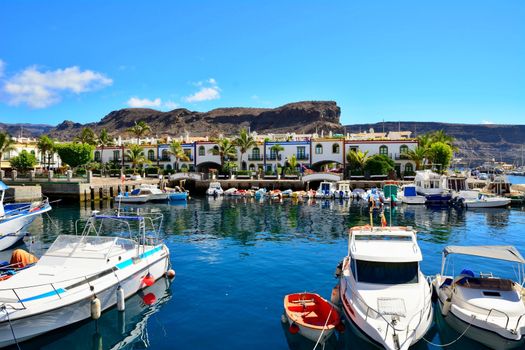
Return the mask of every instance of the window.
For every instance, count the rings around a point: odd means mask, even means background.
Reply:
[[[409,148],[408,147],[407,145],[401,145],[400,148],[400,155],[402,155],[408,153]]]
[[[306,159],[306,151],[304,146],[300,146],[298,147],[297,148],[297,156],[296,154],[297,159],[302,160]]]
[[[277,157],[277,151],[276,153],[275,149],[270,149],[270,159],[275,160]]]
[[[338,154],[340,149],[339,144],[336,143],[332,145],[332,153],[337,154]]]
[[[379,150],[379,154],[382,155],[388,156],[388,147],[384,145],[380,146]]]
[[[413,167],[412,163],[407,163],[405,166],[405,173],[413,173]]]
[[[116,150],[114,151],[113,152],[113,159],[114,161],[118,161],[120,158],[120,151]]]
[[[11,156],[9,151],[8,151],[4,153],[3,156],[3,160],[10,160]]]
[[[201,156],[205,156],[205,147],[203,146],[199,146],[198,151],[198,155]]]
[[[315,153],[318,154],[322,154],[323,152],[323,146],[321,144],[317,144],[315,148]]]
[[[255,159],[259,159],[260,157],[260,149],[256,147],[252,149],[252,157]]]
[[[101,155],[100,151],[95,151],[94,156],[94,160],[99,162],[100,160],[101,162]]]
[[[166,170],[170,171],[171,169],[172,171],[172,167],[171,164],[167,164],[166,166]]]
[[[163,149],[161,155],[162,153],[162,160],[165,161],[169,160],[170,159],[169,156],[168,151],[167,149]]]
[[[418,283],[418,262],[404,262],[400,263],[367,261],[363,260],[356,260],[358,282],[378,284],[399,284]]]
[[[148,150],[148,160],[153,161],[155,160],[155,155],[153,150]]]

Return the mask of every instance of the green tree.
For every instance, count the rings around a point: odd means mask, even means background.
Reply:
[[[420,170],[422,169],[422,165],[424,165],[429,153],[428,149],[420,146],[418,146],[413,150],[408,150],[406,154],[409,160],[412,160],[415,164],[416,170]]]
[[[151,127],[144,121],[138,121],[140,122],[135,122],[134,126],[131,127],[127,129],[127,131],[134,135],[137,139],[137,144],[141,143],[140,142],[141,137],[146,135],[151,131]]]
[[[12,167],[20,171],[26,171],[26,170],[34,168],[37,163],[37,160],[34,154],[30,153],[25,150],[22,150],[19,155],[12,158],[11,158],[10,162]]]
[[[109,134],[106,128],[103,128],[100,133],[100,134],[97,139],[97,144],[99,148],[100,146],[101,151],[100,156],[100,162],[102,165],[103,161],[103,153],[105,148],[112,145],[113,141],[109,135]]]
[[[385,155],[376,154],[370,157],[364,166],[364,170],[369,172],[372,175],[387,175],[390,171],[394,169],[395,164],[394,161]]]
[[[169,148],[168,153],[174,157],[175,159],[175,171],[179,170],[178,169],[178,163],[181,161],[188,161],[189,159],[188,155],[184,152],[181,142],[175,140],[170,144]]]
[[[144,149],[138,145],[134,144],[130,145],[126,152],[127,156],[128,156],[130,161],[132,164],[133,174],[136,174],[136,168],[140,165],[144,164],[149,163],[144,154]]]
[[[218,141],[216,146],[209,150],[209,153],[220,156],[221,167],[222,171],[224,166],[225,162],[235,158],[236,154],[236,150],[234,145],[229,139],[223,138]]]
[[[433,164],[439,166],[439,171],[443,173],[447,170],[450,165],[453,155],[453,151],[451,146],[443,142],[434,142],[430,147],[428,152],[429,152],[430,157]]]
[[[0,132],[0,164],[3,159],[4,152],[5,153],[7,153],[14,150],[13,146],[15,142],[14,141],[7,132]]]
[[[426,133],[417,137],[418,145],[420,147],[424,149],[428,149],[430,146],[432,142],[431,134],[430,133]]]
[[[364,170],[365,166],[367,162],[370,158],[370,156],[368,156],[368,151],[363,152],[360,150],[350,150],[352,151],[348,152],[346,156],[350,169],[354,169],[357,174],[361,173],[362,174]]]
[[[84,127],[81,132],[76,138],[75,136],[75,141],[79,142],[82,144],[92,145],[96,145],[96,137],[95,133],[92,129],[88,127]]]
[[[458,150],[457,146],[454,145],[455,138],[445,133],[445,131],[441,129],[441,130],[434,131],[434,132],[430,134],[430,136],[432,143],[442,142],[450,146],[453,151],[453,152]]]
[[[66,143],[62,144],[56,144],[55,148],[63,163],[68,165],[73,168],[76,168],[83,165],[87,164],[93,160],[93,153],[95,148],[93,145],[80,143]]]
[[[276,168],[276,172],[278,171],[279,157],[280,152],[284,151],[284,147],[282,145],[278,144],[274,144],[274,145],[270,147],[270,151],[274,154],[275,154]]]
[[[233,141],[233,144],[238,147],[239,147],[240,155],[241,155],[240,160],[242,165],[243,156],[249,149],[257,145],[256,141],[254,139],[248,132],[244,127],[240,132],[239,136]]]
[[[51,164],[51,160],[55,151],[55,142],[53,139],[46,135],[42,135],[39,139],[37,143],[37,147],[41,153],[42,156],[44,161],[44,166],[46,166],[46,159],[47,161],[47,169],[49,169]]]

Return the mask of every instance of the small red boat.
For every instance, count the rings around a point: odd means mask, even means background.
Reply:
[[[340,329],[342,326],[339,313],[335,306],[317,294],[304,292],[286,295],[284,299],[284,306],[286,315],[290,324],[290,333],[299,333],[305,337],[315,342],[322,344],[331,336],[335,329]]]

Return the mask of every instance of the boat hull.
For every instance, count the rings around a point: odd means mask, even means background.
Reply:
[[[25,231],[34,220],[37,216],[32,215],[30,216],[23,216],[16,218],[10,220],[5,222],[0,223],[0,251],[7,249],[17,243],[21,239],[25,236]]]
[[[423,196],[405,196],[404,198],[403,196],[402,202],[409,205],[424,205],[426,202],[426,198]]]
[[[448,206],[452,198],[451,194],[445,193],[447,194],[431,194],[425,195],[426,200],[425,204],[431,206]]]
[[[7,321],[5,312],[0,311],[0,347],[16,344],[11,331],[13,331],[18,342],[30,339],[45,333],[51,331],[91,318],[91,306],[92,294],[75,300],[66,300],[66,295],[62,299],[66,305],[54,308],[40,313],[17,318],[15,312],[10,312],[10,322]],[[120,279],[120,284],[114,275],[109,275],[102,278],[113,278],[114,282],[109,286],[97,291],[97,283],[91,283],[95,288],[96,295],[101,302],[101,312],[117,304],[117,290],[119,283],[124,291],[125,299],[135,294],[146,287],[143,281],[144,274],[149,272],[153,277],[155,281],[163,276],[169,265],[169,253],[162,256],[155,256],[153,261],[149,264],[141,264],[141,266],[137,266],[124,278]],[[74,294],[69,297],[73,298]]]
[[[484,200],[476,201],[468,201],[468,200],[464,203],[467,208],[494,208],[505,207],[509,205],[510,205],[511,201],[507,199],[502,199],[500,200],[492,200],[482,201]]]

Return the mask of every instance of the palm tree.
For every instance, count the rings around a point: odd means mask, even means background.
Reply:
[[[288,163],[293,173],[295,173],[297,169],[298,165],[297,157],[294,153],[288,161]]]
[[[130,145],[127,151],[127,155],[129,158],[132,164],[133,173],[135,176],[137,166],[141,164],[147,163],[148,161],[144,155],[144,149],[138,145],[137,145],[131,144],[133,145]]]
[[[101,151],[100,152],[100,158],[101,172],[103,169],[103,153],[105,148],[112,145],[113,141],[110,137],[108,132],[106,128],[103,128],[100,133],[100,134],[97,139],[97,144]]]
[[[406,155],[410,160],[414,161],[416,168],[416,170],[421,170],[421,165],[425,165],[425,160],[428,158],[429,154],[429,150],[430,149],[419,146],[418,146],[413,150],[408,150],[406,154]]]
[[[241,167],[242,165],[243,155],[251,148],[257,145],[257,144],[253,137],[249,134],[245,128],[242,128],[239,135],[233,142],[233,144],[238,147],[241,155],[240,159]]]
[[[7,132],[0,132],[0,165],[3,158],[3,154],[14,150],[13,146],[15,142]]]
[[[178,165],[179,161],[188,161],[189,159],[188,155],[185,153],[182,147],[182,143],[174,140],[170,145],[169,148],[168,152],[169,154],[174,156],[175,160],[175,171],[179,170],[178,169]]]
[[[236,154],[236,150],[234,145],[229,139],[223,138],[217,142],[217,146],[209,150],[211,154],[220,156],[221,168],[221,169],[224,167],[225,161],[232,159],[230,158],[235,158]]]
[[[140,122],[135,122],[134,126],[131,127],[126,130],[131,133],[135,136],[136,136],[138,141],[138,145],[140,142],[140,138],[145,135],[149,133],[151,131],[151,127],[144,121],[138,121]]]
[[[424,149],[428,149],[433,141],[430,134],[428,133],[427,133],[417,137],[418,145],[418,146],[423,148]]]
[[[275,154],[276,164],[276,173],[277,171],[279,159],[279,153],[283,151],[284,149],[284,147],[279,144],[274,144],[270,149],[271,153],[273,153]]]
[[[346,156],[348,163],[355,165],[356,168],[361,171],[364,171],[365,166],[368,161],[370,157],[371,156],[368,156],[369,151],[362,152],[361,150],[355,150],[353,149],[348,152]]]
[[[88,127],[84,127],[81,132],[81,134],[76,137],[75,138],[76,141],[82,143],[82,144],[95,145],[96,143],[96,136],[93,130],[94,129],[92,129]]]
[[[55,152],[55,141],[47,135],[42,135],[39,139],[37,143],[37,147],[40,151],[44,160],[44,166],[46,166],[46,157],[47,159],[47,169],[49,170],[52,157]]]
[[[442,142],[448,145],[452,148],[453,151],[458,151],[458,147],[454,145],[455,138],[453,136],[447,135],[443,129],[435,131],[430,135],[432,142],[433,143],[438,142]]]

